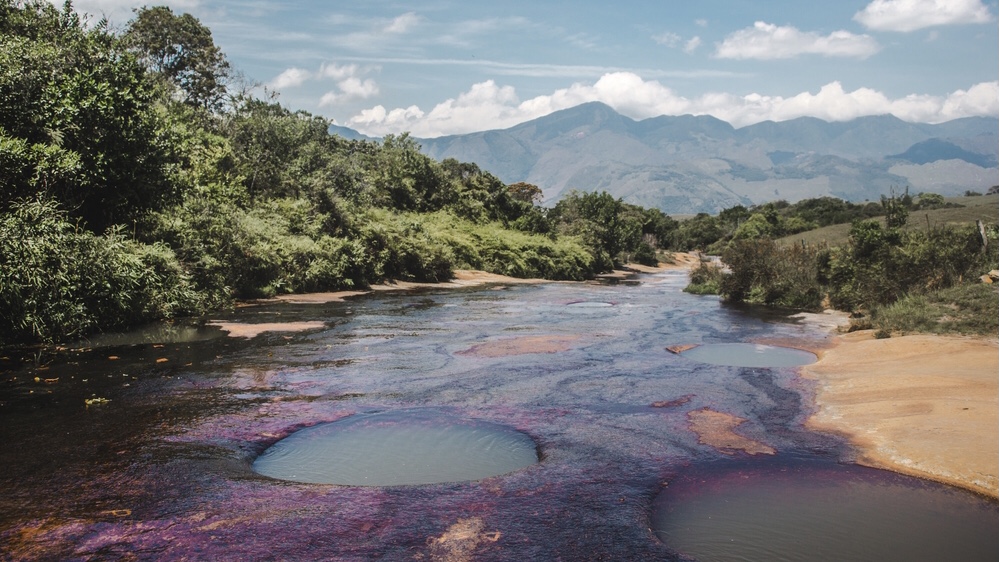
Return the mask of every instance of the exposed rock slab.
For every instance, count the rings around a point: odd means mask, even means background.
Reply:
[[[999,342],[993,339],[923,335],[917,335],[875,340],[870,330],[839,336],[834,347],[822,353],[818,362],[802,369],[804,376],[818,381],[816,400],[819,410],[807,423],[811,428],[844,434],[859,448],[861,463],[956,485],[999,498]]]
[[[738,434],[734,431],[747,420],[727,413],[704,408],[699,410],[688,412],[689,427],[697,434],[700,443],[714,447],[724,454],[732,454],[738,450],[752,455],[761,454],[775,454],[776,450],[767,445]]]

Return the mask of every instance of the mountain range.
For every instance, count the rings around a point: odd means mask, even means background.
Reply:
[[[659,208],[670,214],[712,213],[736,205],[751,205],[781,199],[793,202],[810,197],[832,196],[851,201],[876,200],[891,190],[959,195],[967,190],[982,191],[999,184],[999,119],[980,117],[965,118],[939,124],[908,123],[890,115],[863,117],[845,122],[828,122],[808,116],[781,122],[767,121],[737,129],[728,123],[710,116],[663,116],[636,121],[599,102],[590,102],[505,129],[418,140],[424,153],[436,159],[453,158],[478,165],[507,183],[526,181],[543,189],[545,204],[552,204],[571,190],[607,192],[630,203]],[[349,129],[333,126],[332,131],[350,138],[367,138]]]

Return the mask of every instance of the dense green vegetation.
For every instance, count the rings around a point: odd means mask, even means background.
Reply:
[[[691,274],[691,292],[706,293],[714,291],[729,300],[790,308],[816,310],[828,305],[855,313],[858,327],[876,327],[880,336],[917,331],[979,333],[995,334],[999,329],[999,294],[994,286],[981,284],[979,277],[998,266],[999,229],[993,207],[988,215],[992,222],[984,227],[984,235],[973,223],[935,224],[928,219],[925,228],[914,228],[909,217],[912,210],[956,208],[933,194],[923,194],[914,201],[906,195],[882,197],[878,219],[854,219],[844,242],[835,246],[792,239],[774,240],[776,233],[751,237],[734,237],[723,246],[722,260],[731,270],[727,274],[705,263]]]
[[[163,7],[141,8],[126,28],[115,32],[105,21],[83,22],[68,3],[61,9],[44,0],[0,0],[0,344],[60,340],[162,318],[203,313],[242,298],[266,297],[280,293],[358,288],[387,279],[438,281],[449,279],[457,268],[472,268],[521,277],[582,280],[630,261],[654,265],[666,250],[700,249],[722,255],[730,274],[707,262],[695,271],[691,292],[719,292],[729,299],[798,308],[818,308],[827,297],[833,305],[883,318],[890,326],[908,326],[893,312],[947,295],[965,302],[982,291],[946,293],[996,265],[994,224],[990,252],[982,254],[976,231],[929,221],[929,213],[962,212],[937,194],[891,196],[878,203],[855,204],[828,197],[734,208],[677,222],[659,210],[630,205],[605,193],[572,192],[550,210],[537,206],[541,189],[523,182],[507,185],[474,164],[427,158],[409,135],[389,136],[379,142],[353,141],[329,134],[329,121],[247,93],[205,27],[193,17]],[[844,243],[825,245],[774,240],[844,223]],[[904,217],[915,211],[927,213],[927,228],[914,230]]]
[[[83,22],[68,3],[60,9],[43,0],[0,0],[0,344],[62,340],[160,318],[201,313],[243,299],[289,292],[357,288],[386,279],[437,281],[448,279],[456,268],[477,268],[508,275],[581,280],[631,259],[654,264],[658,251],[676,242],[677,223],[661,212],[628,205],[604,193],[573,193],[549,211],[536,205],[541,189],[526,183],[507,185],[474,164],[426,158],[408,135],[388,136],[381,142],[351,141],[329,134],[329,121],[248,94],[211,38],[211,32],[188,14],[177,15],[165,7],[141,8],[125,30],[116,33],[105,21]]]

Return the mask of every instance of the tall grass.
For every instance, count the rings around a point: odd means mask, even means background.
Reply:
[[[15,204],[9,213],[0,214],[0,344],[37,341],[56,341],[82,336],[98,328],[113,329],[154,319],[194,313],[203,309],[208,303],[196,289],[172,251],[162,244],[142,245],[127,238],[119,226],[100,236],[80,228],[53,201],[38,199]]]
[[[889,305],[875,309],[873,313],[873,326],[880,335],[923,333],[947,333],[999,335],[999,286],[984,284],[964,284],[923,294],[911,294]]]

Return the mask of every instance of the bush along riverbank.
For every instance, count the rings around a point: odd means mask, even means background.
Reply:
[[[908,211],[894,196],[882,199],[885,220],[855,220],[845,244],[831,248],[823,244],[779,243],[767,237],[732,241],[723,251],[722,260],[729,272],[706,263],[691,273],[691,292],[716,293],[731,301],[807,310],[819,310],[827,306],[854,313],[854,328],[874,328],[878,337],[912,333],[950,333],[994,335],[999,331],[999,287],[988,274],[999,269],[999,228],[995,225],[930,225],[925,229],[907,229]]]

